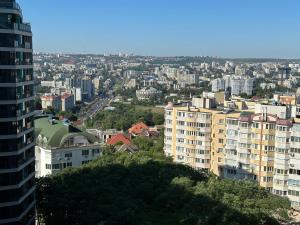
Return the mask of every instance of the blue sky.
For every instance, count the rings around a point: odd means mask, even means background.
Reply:
[[[203,55],[225,57],[263,57],[286,58],[300,58],[300,31],[299,27],[300,17],[300,0],[294,0],[17,0],[23,9],[24,18],[32,24],[34,35],[34,50],[46,52],[87,53],[113,53],[124,52],[145,55],[167,56],[182,55],[199,56]]]

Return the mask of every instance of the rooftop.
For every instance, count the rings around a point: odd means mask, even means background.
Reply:
[[[60,148],[64,140],[69,137],[76,136],[83,136],[92,144],[96,142],[96,138],[92,135],[86,132],[82,131],[76,127],[70,124],[65,121],[62,121],[50,119],[46,117],[47,118],[40,118],[35,120],[35,126],[36,136],[37,138],[40,134],[42,138],[47,138],[47,146],[51,147],[52,148]]]

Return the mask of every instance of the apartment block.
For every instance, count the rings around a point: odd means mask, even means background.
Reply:
[[[234,179],[252,180],[256,182],[267,190],[277,195],[288,197],[291,201],[293,207],[300,209],[300,121],[296,119],[284,118],[280,111],[275,111],[279,115],[268,113],[268,107],[262,106],[261,113],[255,113],[255,109],[252,111],[236,111],[200,108],[187,105],[185,106],[176,106],[170,103],[165,109],[165,143],[164,150],[166,155],[173,157],[175,162],[191,166],[196,170],[206,169],[223,178]]]

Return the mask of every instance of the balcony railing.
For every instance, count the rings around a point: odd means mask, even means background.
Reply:
[[[22,31],[29,32],[31,32],[31,25],[28,23],[19,23],[21,24],[15,23],[1,23],[0,25],[0,29],[10,29]]]
[[[20,11],[22,14],[22,11],[18,3],[14,2],[4,2],[0,3],[0,8],[10,9],[14,9]]]

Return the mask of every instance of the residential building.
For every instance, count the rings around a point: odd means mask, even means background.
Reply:
[[[245,93],[248,95],[252,95],[253,91],[254,83],[255,79],[253,78],[246,77],[234,76],[227,75],[222,78],[217,78],[219,79],[212,80],[212,92],[217,92],[222,90],[226,90],[230,89],[232,95],[240,95],[241,93]]]
[[[33,69],[32,37],[31,26],[23,21],[22,12],[19,5],[13,0],[1,0],[0,3],[0,108],[0,225],[35,225],[35,183],[34,170],[35,166],[34,149],[35,138],[34,137],[34,124],[33,120],[34,112],[34,92]]]
[[[284,106],[263,105],[259,105],[255,107],[256,110],[244,111],[221,110],[206,108],[200,105],[200,107],[175,105],[169,103],[165,109],[165,130],[164,151],[167,156],[172,156],[175,162],[188,165],[197,170],[203,169],[208,170],[221,177],[231,179],[245,179],[255,181],[267,190],[277,195],[288,197],[291,201],[292,206],[300,210],[300,120],[296,118],[292,119],[290,114],[286,110],[290,107]],[[257,114],[257,109],[260,109]]]
[[[299,210],[300,210],[300,124],[298,120],[290,129],[291,133],[291,139],[289,153],[287,159],[289,158],[289,168],[288,175],[289,173],[288,184],[288,196],[291,202],[292,206],[293,207]]]
[[[84,77],[80,79],[81,89],[82,100],[84,101],[88,101],[92,100],[92,99],[94,95],[94,87],[93,82],[90,76],[84,76]]]
[[[75,104],[74,105],[75,101],[75,98],[73,94],[70,94],[66,93],[61,96],[61,111],[70,111],[74,108]]]
[[[140,100],[145,100],[147,101],[155,98],[156,97],[160,97],[162,92],[152,87],[146,87],[136,91],[136,95],[139,101]]]
[[[65,120],[62,121],[46,117],[36,119],[35,123],[37,144],[35,149],[36,161],[36,176],[38,177],[45,176],[57,173],[68,167],[78,167],[91,161],[99,157],[102,153],[102,146],[93,135],[83,131],[72,125],[69,121]]]
[[[211,150],[211,125],[212,116],[211,112],[203,110],[204,111],[200,111],[196,108],[184,107],[173,107],[171,103],[166,107],[165,114],[165,144],[164,151],[167,156],[172,156],[175,162],[186,164],[189,165],[198,170],[203,169],[210,170]]]
[[[59,95],[51,94],[45,94],[41,97],[42,105],[42,109],[45,110],[49,108],[53,108],[56,111],[60,111],[61,109],[61,97]]]
[[[128,138],[125,134],[121,133],[117,133],[119,134],[116,134],[112,136],[108,139],[106,143],[109,145],[115,145],[120,143],[129,145],[133,143],[132,142],[129,136]]]
[[[224,92],[225,88],[225,80],[220,78],[216,79],[215,79],[211,81],[212,87],[212,92],[218,92],[223,90]]]

